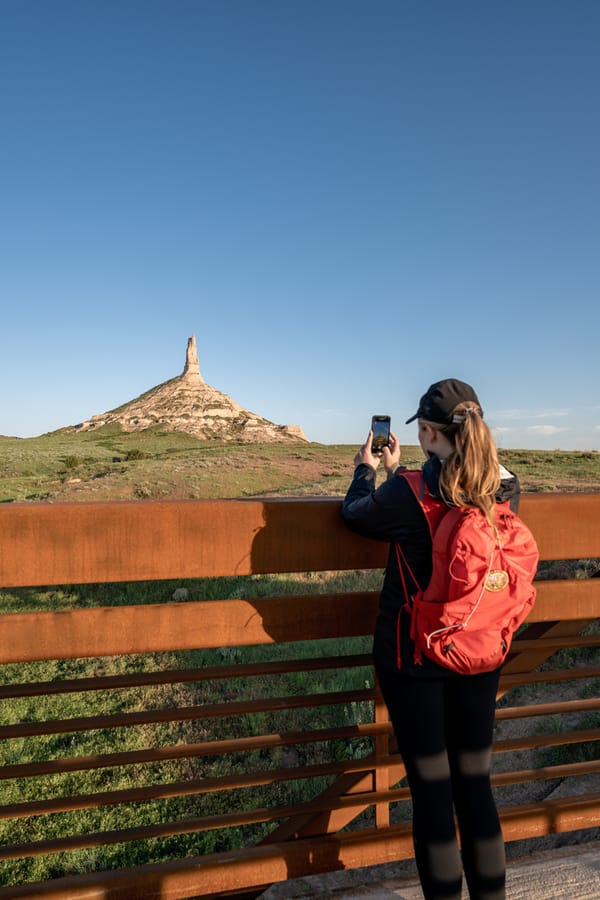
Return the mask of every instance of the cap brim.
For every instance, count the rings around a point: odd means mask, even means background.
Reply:
[[[419,413],[418,412],[413,415],[413,416],[406,420],[405,424],[408,424],[414,421],[415,420],[419,417]]]

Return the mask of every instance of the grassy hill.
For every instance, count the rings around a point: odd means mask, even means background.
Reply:
[[[66,434],[58,432],[31,439],[3,438],[0,442],[0,502],[174,499],[208,499],[226,497],[319,495],[335,496],[344,494],[353,472],[353,458],[358,446],[310,444],[250,444],[239,442],[206,442],[182,433],[152,431],[130,434],[104,428],[101,433]],[[518,474],[525,491],[596,491],[600,489],[600,453],[593,451],[550,451],[500,450],[501,462]],[[403,464],[419,468],[424,459],[419,447],[407,446],[403,448]]]

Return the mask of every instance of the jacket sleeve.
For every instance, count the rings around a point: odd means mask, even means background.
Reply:
[[[389,478],[376,489],[376,472],[370,465],[360,464],[355,470],[353,479],[342,505],[341,513],[345,523],[350,529],[366,537],[387,542],[404,540],[409,535],[414,541],[415,533],[423,530],[427,531],[427,524],[423,513],[410,487],[405,479],[396,475]]]

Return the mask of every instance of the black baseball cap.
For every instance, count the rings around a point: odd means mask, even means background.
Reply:
[[[475,402],[481,409],[478,397],[472,387],[466,383],[456,379],[444,379],[431,385],[421,398],[417,412],[406,421],[406,425],[418,418],[422,418],[432,422],[445,425],[451,423],[453,410],[461,403],[467,401]]]

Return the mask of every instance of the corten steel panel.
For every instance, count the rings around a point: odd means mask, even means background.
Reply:
[[[537,593],[534,607],[526,622],[546,622],[593,619],[600,615],[600,579],[588,579],[547,581],[536,582]]]
[[[377,593],[359,592],[340,595],[288,596],[282,598],[153,604],[0,615],[0,663],[127,654],[249,645],[365,635],[372,633],[377,607]],[[528,622],[594,619],[600,609],[600,579],[584,579],[570,582],[540,582],[536,603]]]
[[[352,534],[341,521],[339,499],[311,499],[307,500],[136,502],[68,504],[13,504],[0,506],[0,587],[202,577],[242,574],[352,569],[384,566],[388,546]],[[600,494],[525,495],[520,511],[538,538],[542,559],[600,557]]]
[[[327,638],[334,636],[354,636],[372,633],[376,611],[376,596],[370,593],[347,594],[341,603],[332,595],[244,600],[173,603],[100,608],[42,613],[21,613],[0,615],[0,663],[48,659],[71,658],[235,646]]]
[[[541,560],[600,557],[600,493],[593,494],[547,494],[523,495],[520,504],[520,513],[523,519],[531,529],[538,543]]]
[[[358,537],[346,529],[341,520],[339,501],[313,499],[282,501],[231,501],[129,502],[71,504],[14,504],[0,506],[0,587],[204,577],[266,573],[366,568],[384,566],[388,545]]]
[[[25,886],[26,894],[10,892],[9,896],[103,897],[149,897],[188,896],[284,879],[310,871],[369,864],[386,861],[385,838],[389,839],[392,858],[399,858],[398,831],[392,841],[389,834],[375,835],[376,854],[369,853],[369,838],[319,839],[307,858],[305,848],[286,845],[276,858],[254,858],[252,850],[201,861],[196,870],[192,860],[174,862],[132,871],[83,876],[89,889],[79,892],[84,880],[70,879],[51,882],[38,892]],[[359,568],[382,564],[385,553],[384,547],[351,536],[339,522],[339,506],[333,501],[291,501],[296,511],[305,506],[306,519],[300,513],[299,546],[289,501],[280,501],[273,516],[260,504],[263,518],[276,522],[278,514],[288,508],[280,527],[267,532],[265,526],[257,530],[255,518],[234,515],[234,524],[227,539],[225,518],[217,523],[216,532],[204,527],[202,548],[198,548],[199,529],[189,544],[186,528],[173,532],[173,516],[164,534],[175,536],[175,555],[179,560],[184,550],[198,549],[204,566],[210,566],[211,553],[221,554],[213,565],[245,559],[239,551],[249,547],[249,562],[237,562],[238,568],[225,572],[204,571],[200,574],[243,574],[243,565],[249,565],[248,571],[307,571],[323,568]],[[40,637],[39,646],[54,656],[68,617],[73,617],[64,642],[87,640],[83,634],[92,625],[98,637],[87,646],[91,656],[111,651],[100,651],[97,640],[120,643],[122,636],[114,632],[126,628],[128,650],[114,652],[131,652],[131,640],[152,644],[146,649],[156,649],[155,642],[189,640],[189,629],[194,628],[193,617],[209,604],[194,603],[148,607],[123,607],[106,610],[80,610],[64,613],[0,617],[0,622],[18,626],[0,634],[0,647],[5,647],[18,634],[25,636],[24,645],[31,645],[31,636],[44,622],[46,633]],[[290,620],[290,606],[297,598],[274,601],[232,601],[228,604],[210,603],[211,613],[225,604],[234,615],[214,624],[209,646],[289,639],[290,629],[297,640],[303,626],[314,637],[331,635],[319,633],[323,627],[344,630],[350,618],[366,616],[364,632],[371,630],[376,600],[371,595],[356,596],[357,608],[351,612],[344,597],[343,616],[323,597],[305,598],[296,611],[296,619]],[[581,498],[573,495],[577,502],[555,505],[559,497],[530,497],[531,509],[540,516],[538,525],[533,526],[544,558],[600,556],[597,530],[599,507],[589,520],[590,507],[581,505]],[[149,534],[140,534],[121,549],[110,539],[116,556],[110,560],[102,541],[106,538],[88,520],[81,560],[74,563],[76,571],[80,563],[88,574],[109,565],[122,572],[131,564],[143,571],[155,563],[153,554],[162,552],[163,519],[153,512],[148,519]],[[510,810],[511,839],[588,826],[600,822],[600,798],[594,794],[585,798]],[[572,616],[592,617],[597,612],[600,581],[569,583],[540,583],[538,600],[531,620],[549,621]],[[69,555],[78,549],[73,521],[63,533],[56,519],[59,535],[50,534],[47,541],[54,549],[50,557],[69,570]],[[147,574],[77,578],[56,578],[53,583],[162,577],[192,577],[178,572],[176,576]],[[0,572],[19,569],[10,558],[10,530],[7,544],[0,538]],[[348,566],[330,562],[335,554],[344,559],[349,541],[378,561],[361,563],[359,550],[348,553]],[[44,547],[44,533],[34,531],[17,539],[16,546],[34,551],[36,539]],[[151,504],[93,504],[91,509],[129,507],[147,510]],[[197,643],[198,633],[207,634],[206,619],[192,634],[193,646],[208,646]],[[323,510],[336,512],[323,538]],[[254,502],[217,503],[219,507],[256,506]],[[152,504],[156,508],[174,510],[190,504]],[[527,505],[524,501],[522,511],[527,521]],[[234,635],[233,639],[223,640],[224,633]],[[163,620],[163,611],[170,608],[170,614]],[[128,534],[120,522],[121,536]],[[142,529],[142,522],[136,519],[136,528]],[[46,576],[37,583],[50,583]],[[333,548],[322,543],[333,540]],[[8,895],[0,889],[0,899]],[[413,854],[408,842],[408,856]],[[66,881],[74,888],[70,893]]]

